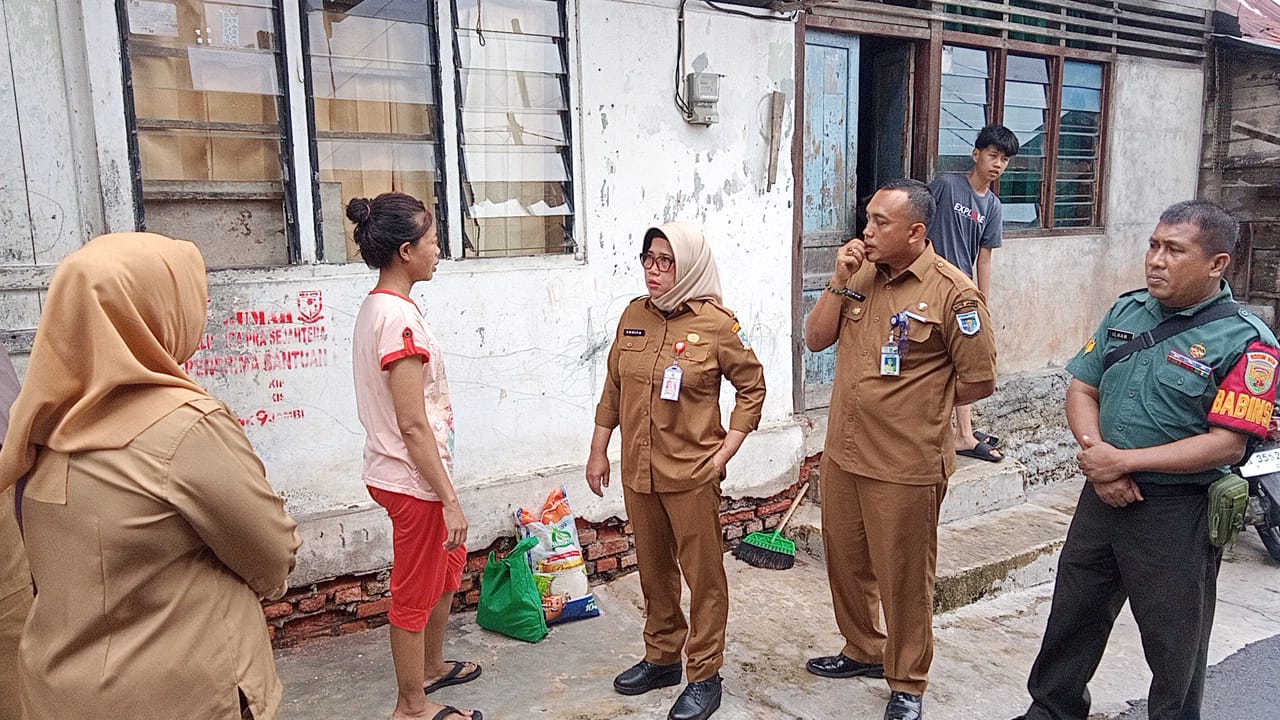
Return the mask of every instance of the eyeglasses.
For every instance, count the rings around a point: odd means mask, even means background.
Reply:
[[[646,269],[651,269],[656,265],[659,272],[669,272],[674,266],[675,258],[663,255],[654,255],[648,252],[640,253],[641,265]]]

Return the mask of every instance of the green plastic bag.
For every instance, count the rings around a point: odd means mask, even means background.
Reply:
[[[476,622],[482,627],[523,641],[538,642],[548,634],[541,598],[526,555],[539,541],[535,535],[520,541],[504,559],[498,560],[495,552],[490,552],[481,580],[481,593]]]

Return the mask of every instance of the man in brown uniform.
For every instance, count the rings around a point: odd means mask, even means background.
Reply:
[[[822,677],[886,677],[891,691],[885,720],[919,720],[932,656],[932,630],[938,515],[955,459],[950,418],[954,404],[968,404],[993,393],[996,384],[995,347],[984,298],[964,274],[936,254],[925,233],[936,207],[926,184],[913,180],[897,180],[884,184],[870,201],[864,239],[853,239],[839,250],[833,278],[806,321],[806,344],[815,353],[839,341],[827,437],[820,469],[824,547],[837,624],[847,643],[838,655],[810,659],[807,670]],[[878,622],[882,603],[886,628]]]
[[[735,316],[720,304],[720,283],[709,245],[695,224],[676,222],[648,230],[641,255],[650,294],[632,301],[622,314],[610,354],[586,474],[590,488],[599,496],[609,483],[608,443],[614,427],[621,426],[623,495],[627,515],[632,524],[646,614],[644,659],[614,679],[615,690],[632,696],[680,682],[683,649],[689,684],[668,713],[669,720],[704,720],[719,708],[728,600],[719,512],[720,484],[727,463],[760,420],[766,390],[763,370]],[[722,377],[727,378],[737,390],[727,433],[722,426],[719,399]],[[690,616],[687,622],[680,607],[681,573],[690,589]]]

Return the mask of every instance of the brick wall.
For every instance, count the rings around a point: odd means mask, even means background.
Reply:
[[[293,589],[279,601],[262,603],[273,643],[277,648],[294,646],[316,637],[342,635],[387,624],[386,614],[390,607],[389,568],[374,573],[347,576]],[[631,524],[616,518],[599,523],[589,523],[579,519],[577,525],[586,558],[587,573],[593,586],[635,571],[636,559]],[[807,463],[801,468],[800,479],[793,485],[773,497],[725,499],[721,504],[721,523],[726,549],[736,546],[748,533],[774,529],[815,464]],[[454,611],[474,609],[479,601],[481,576],[490,550],[506,553],[515,543],[514,537],[500,538],[487,548],[470,552],[460,588],[454,598]]]

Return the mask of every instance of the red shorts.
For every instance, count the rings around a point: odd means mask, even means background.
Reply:
[[[454,592],[460,587],[462,572],[468,555],[464,545],[447,552],[443,547],[448,534],[443,517],[442,504],[368,486],[371,497],[388,512],[393,528],[393,563],[390,581],[391,607],[387,617],[392,625],[413,632],[420,632],[425,628],[429,615],[444,594]]]

